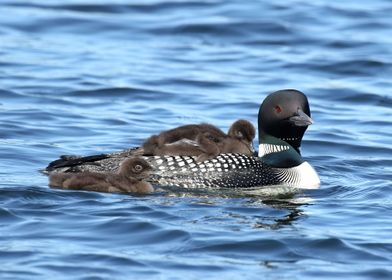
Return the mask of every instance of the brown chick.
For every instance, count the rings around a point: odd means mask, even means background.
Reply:
[[[234,122],[229,129],[228,134],[230,141],[226,141],[221,149],[225,153],[239,153],[248,155],[252,155],[254,151],[253,146],[253,140],[255,137],[256,131],[254,126],[250,122],[246,120],[241,119]]]
[[[207,124],[181,126],[161,133],[157,135],[153,135],[144,142],[143,147],[145,155],[178,155],[197,156],[197,161],[203,161],[214,157],[222,153],[239,153],[251,155],[253,152],[252,141],[255,136],[255,129],[251,123],[245,120],[238,120],[230,127],[228,135],[214,126]]]
[[[120,193],[152,193],[154,190],[150,183],[144,181],[142,180],[147,178],[152,168],[144,159],[137,157],[124,160],[120,166],[118,173],[105,173],[91,172],[69,173],[59,173],[51,174],[49,178],[49,186],[55,188],[92,191],[113,193],[111,192]]]

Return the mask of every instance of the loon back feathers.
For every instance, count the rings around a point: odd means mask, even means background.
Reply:
[[[166,186],[176,186],[189,189],[208,188],[251,188],[270,185],[277,185],[300,186],[303,188],[313,188],[319,184],[319,180],[317,174],[314,170],[307,162],[303,162],[297,166],[290,168],[285,168],[273,167],[264,162],[261,158],[239,154],[221,154],[214,158],[201,162],[197,162],[194,157],[184,156],[161,156],[149,157],[148,160],[155,170],[154,175],[149,178],[150,183]],[[308,176],[303,176],[304,172]]]

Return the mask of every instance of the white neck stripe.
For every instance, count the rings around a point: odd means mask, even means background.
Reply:
[[[258,156],[261,157],[268,154],[289,150],[289,146],[287,145],[283,145],[267,144],[261,143],[263,144],[259,144],[259,149]]]

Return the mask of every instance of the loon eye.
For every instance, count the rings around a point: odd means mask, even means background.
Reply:
[[[276,105],[275,108],[274,108],[277,113],[281,113],[282,112],[282,108],[278,105]]]

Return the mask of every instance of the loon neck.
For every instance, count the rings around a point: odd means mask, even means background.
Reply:
[[[298,150],[296,149],[287,142],[281,139],[265,134],[260,136],[259,141],[259,151],[258,156],[262,158],[262,160],[271,166],[275,167],[286,168],[297,166],[304,162]]]

